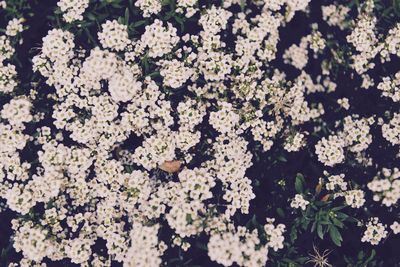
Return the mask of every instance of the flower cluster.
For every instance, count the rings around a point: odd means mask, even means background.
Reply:
[[[346,204],[352,207],[353,208],[359,208],[363,206],[365,202],[364,192],[361,190],[350,190],[344,193],[345,197]]]
[[[162,1],[158,0],[137,0],[139,1],[135,1],[135,6],[139,7],[143,12],[143,16],[145,17],[149,17],[153,14],[157,14],[161,11],[162,5]]]
[[[244,227],[239,227],[235,230],[228,226],[228,229],[224,232],[220,233],[216,232],[211,234],[210,240],[208,244],[208,254],[211,259],[224,266],[232,266],[233,264],[237,264],[241,266],[263,266],[267,259],[268,246],[272,246],[275,250],[282,247],[282,243],[283,239],[282,234],[284,231],[284,226],[280,224],[276,226],[273,225],[273,220],[269,220],[268,222],[264,227],[265,230],[270,239],[269,243],[266,245],[261,245],[257,234],[257,230],[249,231]]]
[[[386,238],[386,237],[388,233],[386,230],[386,226],[381,223],[377,217],[374,217],[367,223],[367,227],[361,240],[363,242],[368,242],[372,244],[373,245],[378,245],[382,239]]]
[[[310,202],[304,199],[304,197],[300,194],[296,194],[294,198],[291,202],[290,205],[292,208],[298,209],[296,208],[302,208],[300,209],[305,210]]]
[[[89,0],[71,0],[73,1],[67,0],[60,0],[57,4],[60,8],[60,9],[63,13],[63,17],[66,22],[69,23],[79,20],[83,20],[83,14],[88,7],[89,5]]]
[[[22,18],[19,19],[15,18],[8,22],[8,24],[6,28],[6,35],[11,36],[11,37],[15,36],[23,31],[23,22],[26,21]]]
[[[176,35],[177,31],[172,25],[173,24],[168,23],[166,28],[163,26],[163,22],[157,19],[150,25],[146,26],[145,33],[141,36],[140,45],[149,50],[148,53],[149,57],[154,57],[152,58],[160,57],[170,52],[178,42],[180,38]]]
[[[334,166],[335,164],[342,163],[345,158],[343,149],[345,145],[343,140],[339,138],[339,137],[335,135],[331,135],[327,140],[324,136],[316,145],[315,148],[316,153],[318,156],[318,160],[328,166]]]
[[[127,26],[119,23],[115,20],[111,21],[107,20],[102,26],[102,31],[98,33],[98,37],[100,42],[104,48],[108,48],[112,50],[119,51],[123,51],[130,42],[128,35]]]
[[[59,0],[39,14],[31,7],[39,1],[20,0],[20,6],[12,1],[0,1],[0,14],[7,20],[0,38],[0,213],[11,217],[11,246],[19,256],[8,267],[47,266],[53,264],[103,267],[116,266],[184,266],[198,260],[193,255],[203,253],[204,266],[265,266],[269,260],[273,266],[304,265],[316,258],[328,266],[328,254],[319,255],[314,244],[298,244],[310,239],[321,245],[344,245],[348,231],[366,224],[366,231],[353,240],[378,245],[389,236],[386,223],[395,234],[400,233],[398,202],[400,195],[399,147],[400,143],[400,72],[392,67],[400,55],[400,23],[378,18],[383,6],[372,0],[343,3],[332,1],[322,5],[313,0],[227,1],[159,0],[119,1]],[[31,37],[42,32],[33,27],[26,35],[21,33],[36,19],[45,21],[44,36]],[[303,255],[311,246],[320,258]],[[390,259],[384,264],[376,258],[377,266],[391,266]],[[36,38],[33,49],[25,38]],[[346,265],[354,264],[351,257],[346,257]],[[345,265],[344,261],[337,260],[335,267]]]
[[[377,85],[377,89],[381,90],[382,92],[382,96],[386,97],[390,97],[394,102],[400,102],[400,71],[395,74],[394,80],[389,77],[384,77],[381,82]]]
[[[379,179],[379,174],[375,177],[373,181],[367,183],[368,189],[375,193],[373,199],[376,201],[381,201],[383,205],[389,207],[396,204],[400,197],[400,172],[398,168],[395,168],[392,170],[384,168],[381,173],[383,179]]]
[[[329,5],[327,6],[322,6],[322,11],[323,19],[331,26],[338,26],[339,28],[343,30],[347,26],[346,15],[349,15],[348,14],[350,10],[347,6],[341,5]]]

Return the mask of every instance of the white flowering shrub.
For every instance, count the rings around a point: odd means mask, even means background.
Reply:
[[[342,0],[219,0],[215,1],[175,0],[4,0],[0,5],[0,267],[91,266],[95,267],[212,266],[284,267],[305,266],[399,266],[400,196],[400,2],[381,0],[346,1]]]

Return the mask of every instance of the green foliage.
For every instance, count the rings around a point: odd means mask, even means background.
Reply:
[[[374,259],[376,255],[376,251],[373,249],[369,252],[359,251],[356,258],[349,257],[345,255],[344,254],[344,259],[347,264],[348,267],[359,267],[372,266],[376,266],[377,263],[375,259]]]
[[[318,192],[310,198],[310,202],[305,211],[302,211],[300,216],[296,218],[290,232],[290,239],[292,243],[296,240],[301,232],[309,231],[317,236],[321,240],[323,240],[328,233],[332,243],[340,247],[342,244],[343,239],[341,231],[346,229],[346,222],[354,223],[358,220],[341,211],[346,208],[346,206],[340,205],[336,206],[334,201],[330,201],[328,197],[320,201],[320,193]],[[305,189],[305,180],[303,174],[297,174],[295,181],[295,191],[300,194],[311,195],[309,189]],[[283,214],[282,210],[280,213]]]

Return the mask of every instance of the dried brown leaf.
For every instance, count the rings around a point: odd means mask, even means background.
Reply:
[[[177,160],[172,160],[174,161],[166,161],[159,166],[160,169],[166,172],[171,173],[175,173],[179,171],[181,167],[182,164],[181,161]]]

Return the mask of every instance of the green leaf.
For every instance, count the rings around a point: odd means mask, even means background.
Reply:
[[[96,45],[97,45],[97,43],[93,36],[91,34],[89,30],[85,27],[83,28],[90,42],[91,42]]]
[[[284,156],[280,155],[280,157],[279,155],[277,159],[282,162],[287,162],[287,160]]]
[[[161,3],[162,6],[166,6],[170,4],[168,3],[171,1],[167,0],[162,0]]]
[[[305,230],[307,230],[308,226],[310,222],[310,220],[305,220],[302,224],[302,228]]]
[[[196,242],[196,247],[197,247],[202,250],[207,251],[208,250],[207,245],[204,244],[200,242]]]
[[[322,220],[318,222],[321,224],[325,225],[329,225],[332,223],[330,221],[326,220]]]
[[[342,222],[335,218],[332,218],[332,220],[334,224],[335,225],[340,228],[343,228],[344,226]]]
[[[285,217],[285,214],[282,208],[277,208],[276,210],[278,215],[283,218]]]
[[[96,16],[92,13],[88,13],[87,16],[90,21],[96,21],[97,20]]]
[[[295,188],[296,192],[300,194],[301,193],[303,192],[304,188],[305,181],[303,175],[299,173],[300,174],[297,174],[295,182]]]
[[[364,263],[366,267],[367,265],[370,261],[372,261],[376,254],[376,252],[374,249],[371,251],[371,255],[367,258],[365,262]]]
[[[129,23],[129,10],[127,7],[125,10],[125,18],[124,16],[125,24],[128,25]]]
[[[119,17],[117,21],[118,21],[119,24],[125,24],[124,20],[126,20],[122,17]]]
[[[191,224],[193,221],[191,214],[186,214],[186,222],[189,224]]]
[[[156,71],[149,74],[149,76],[153,78],[154,77],[160,76],[160,72]]]
[[[169,5],[171,10],[175,10],[176,9],[175,6],[175,1],[173,0],[169,0]]]
[[[317,225],[317,221],[314,221],[313,223],[310,231],[313,232],[315,231]]]
[[[163,16],[164,21],[165,20],[166,21],[175,16],[175,12],[173,11],[171,11],[167,13]]]
[[[324,234],[323,229],[321,224],[318,224],[317,229],[317,233],[320,239],[323,240],[324,238]]]
[[[329,234],[331,238],[331,239],[335,244],[336,245],[340,247],[341,246],[341,242],[343,241],[342,237],[340,233],[336,227],[332,225],[329,230]]]
[[[349,216],[346,214],[341,212],[337,212],[335,213],[337,217],[338,218],[344,220],[346,220]]]
[[[123,6],[118,3],[112,3],[111,5],[112,7],[117,9],[122,8],[122,7]]]
[[[337,211],[341,210],[347,206],[338,206],[340,207],[336,207],[332,208],[332,211]]]
[[[297,230],[295,226],[292,226],[290,234],[290,239],[292,243],[297,239]]]
[[[255,214],[254,214],[251,220],[251,222],[254,226],[258,224],[257,219]]]
[[[185,21],[185,19],[181,17],[177,16],[174,16],[175,19],[179,24],[183,24]]]
[[[246,5],[246,1],[241,0],[240,2],[240,6],[242,13],[245,9]]]
[[[134,23],[133,24],[134,29],[135,28],[140,26],[146,24],[146,20],[141,20],[139,21],[138,21]]]

